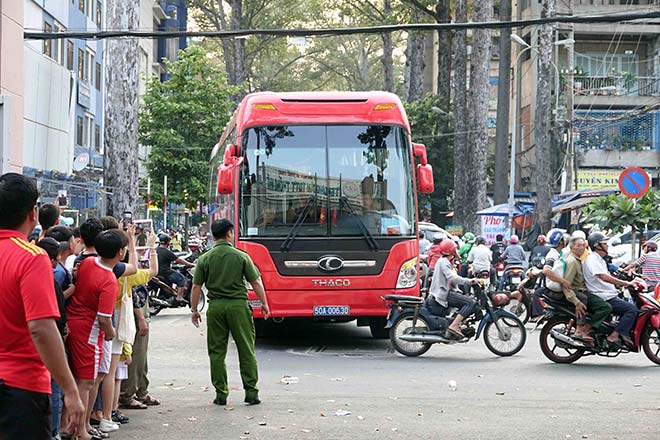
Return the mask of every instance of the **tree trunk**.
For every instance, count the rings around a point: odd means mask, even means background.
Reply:
[[[510,27],[505,29],[500,29],[500,38],[499,45],[500,49],[499,68],[498,91],[496,133],[496,143],[494,161],[494,198],[495,204],[499,204],[506,203],[508,198],[507,191],[508,184],[509,152],[509,120],[510,88],[511,80],[510,76],[511,70],[511,43],[510,39],[511,31]],[[511,0],[501,0],[500,9],[500,21],[508,21],[511,19]]]
[[[139,195],[138,166],[138,86],[139,76],[138,43],[137,39],[107,39],[106,43],[105,56],[105,103],[104,140],[105,154],[104,181],[112,194],[108,196],[107,214],[118,216],[124,211],[133,211],[138,208]],[[137,30],[139,25],[138,3],[130,0],[115,0],[106,4],[106,25],[108,29],[122,29]]]
[[[467,120],[467,34],[466,30],[456,30],[454,41],[455,45],[454,58],[454,151],[454,198],[453,205],[454,211],[453,224],[464,224],[468,216],[466,203],[470,196],[466,186],[469,179],[469,153],[467,149],[468,140],[467,133],[468,129]],[[456,23],[462,23],[467,22],[467,9],[466,0],[456,0]]]
[[[451,63],[452,53],[452,35],[451,31],[442,30],[438,32],[438,66],[437,93],[447,104],[446,111],[449,107],[451,88],[451,71],[452,67]],[[438,23],[449,23],[451,20],[450,1],[439,1],[436,7],[436,15]]]
[[[539,30],[538,78],[536,90],[536,104],[534,120],[534,127],[536,162],[535,174],[537,199],[536,208],[536,220],[542,232],[546,232],[550,229],[551,207],[551,198],[553,185],[550,153],[551,145],[552,114],[551,109],[551,64],[553,44],[553,25],[543,25]],[[555,0],[543,0],[541,7],[541,18],[555,16]]]
[[[466,206],[464,224],[467,231],[480,232],[481,225],[475,213],[487,205],[488,112],[489,92],[490,85],[489,80],[491,33],[490,29],[477,29],[473,31],[472,38],[471,68],[470,73],[470,90],[468,96],[468,132],[469,169],[470,176],[465,185],[468,190],[469,196],[464,202]],[[473,5],[473,22],[482,22],[489,21],[491,17],[492,4],[491,0],[474,0]]]
[[[423,32],[417,32],[413,31],[408,33],[408,39],[406,53],[406,65],[405,63],[406,78],[404,81],[404,101],[411,102],[420,99],[423,94],[423,79],[425,64],[424,60],[425,36]]]
[[[233,38],[233,57],[236,85],[241,85],[247,76],[245,70],[245,44],[246,40],[243,38]],[[236,30],[243,28],[242,0],[232,0],[231,5],[230,30]]]
[[[383,75],[384,79],[383,86],[384,90],[390,92],[394,92],[394,79],[393,56],[392,32],[386,32],[382,34],[383,49],[383,53],[381,60],[383,67]],[[390,0],[384,0],[383,7],[383,13],[388,20],[392,10]]]

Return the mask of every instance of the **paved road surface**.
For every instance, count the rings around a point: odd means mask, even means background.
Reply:
[[[189,322],[189,314],[182,311],[165,311],[152,320],[150,359],[151,392],[164,403],[144,411],[128,411],[131,421],[111,438],[121,439],[470,439],[660,439],[660,370],[641,354],[631,354],[614,359],[584,358],[573,365],[554,365],[545,359],[538,348],[538,331],[529,335],[526,347],[512,359],[492,356],[481,341],[459,346],[435,346],[422,358],[405,358],[393,352],[388,341],[376,341],[370,338],[368,329],[350,324],[290,326],[278,331],[275,337],[258,342],[262,405],[251,407],[244,406],[236,353],[233,347],[227,360],[232,391],[227,408],[211,404],[214,394],[210,382],[204,330],[195,329]],[[299,383],[287,385],[279,383],[284,375],[298,377]],[[449,390],[448,383],[451,379],[457,383],[456,391]]]

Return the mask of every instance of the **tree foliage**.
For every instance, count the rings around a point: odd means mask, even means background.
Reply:
[[[450,209],[454,186],[453,178],[454,168],[452,113],[447,113],[442,109],[448,107],[448,103],[436,95],[427,95],[421,99],[407,104],[406,109],[411,126],[412,137],[413,141],[426,144],[428,159],[433,168],[435,190],[432,195],[420,195],[420,210],[424,211],[426,206],[431,205],[431,218],[434,223],[439,224],[445,223],[446,219],[443,215]],[[420,211],[420,218],[426,218],[427,214]]]
[[[271,90],[276,91],[313,90],[371,90],[382,89],[390,80],[392,90],[400,93],[402,89],[405,39],[405,32],[392,33],[389,39],[379,35],[360,35],[293,38],[266,36],[253,36],[244,40],[244,56],[240,63],[227,63],[227,59],[235,58],[235,44],[213,39],[204,40],[202,44],[225,63],[227,74],[235,76],[233,70],[236,65],[243,64],[245,91]],[[196,21],[203,30],[219,30],[238,27],[242,29],[254,28],[339,27],[379,25],[407,21],[410,15],[411,7],[399,1],[395,2],[380,0],[305,0],[299,3],[280,0],[191,0],[189,4]],[[384,53],[384,42],[389,42],[393,53]],[[232,13],[239,10],[242,16],[237,20],[233,20]],[[241,7],[235,7],[239,2]]]
[[[152,182],[152,200],[162,201],[163,191],[163,177],[168,175],[168,200],[194,207],[198,201],[206,201],[209,174],[208,163],[211,151],[236,106],[230,98],[238,92],[238,88],[228,85],[224,71],[210,58],[202,47],[193,45],[180,52],[178,62],[166,62],[166,69],[170,76],[169,80],[162,82],[155,76],[148,81],[144,101],[139,114],[139,137],[140,143],[151,147],[147,166]]]
[[[660,229],[660,216],[657,215],[660,210],[660,194],[650,190],[646,195],[638,200],[634,200],[620,194],[613,194],[606,196],[600,197],[587,205],[584,210],[586,220],[598,224],[602,229],[614,231],[615,233],[622,232],[626,227],[631,226],[640,231],[648,229]]]

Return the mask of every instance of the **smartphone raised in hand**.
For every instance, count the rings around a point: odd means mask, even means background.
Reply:
[[[129,225],[133,223],[133,216],[132,212],[128,211],[125,211],[122,215],[122,225],[124,230],[127,230],[128,226]]]

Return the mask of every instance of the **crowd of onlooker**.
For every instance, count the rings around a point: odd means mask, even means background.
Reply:
[[[31,179],[18,174],[9,173],[0,177],[0,327],[0,420],[0,438],[58,439],[63,438],[91,439],[106,438],[130,420],[122,409],[142,409],[161,403],[148,393],[147,358],[149,335],[147,282],[158,273],[157,238],[151,231],[137,231],[133,224],[113,217],[89,218],[73,229],[60,223],[60,207],[48,202],[37,207],[38,191]],[[138,235],[141,246],[135,249]]]

